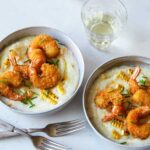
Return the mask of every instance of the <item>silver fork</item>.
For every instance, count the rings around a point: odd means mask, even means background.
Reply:
[[[71,149],[69,148],[68,147],[61,144],[55,143],[57,142],[52,141],[49,139],[42,136],[35,136],[31,135],[28,133],[27,133],[20,129],[15,127],[15,126],[12,125],[6,122],[5,123],[4,121],[3,126],[8,128],[12,130],[12,132],[22,135],[26,136],[30,138],[33,144],[37,149],[42,150],[67,150]]]
[[[57,137],[66,135],[71,134],[75,132],[79,131],[85,128],[85,121],[78,119],[74,120],[65,122],[56,123],[47,125],[46,127],[38,129],[21,129],[25,132],[28,133],[43,132],[47,134],[49,136],[53,137]],[[12,132],[8,132],[7,130],[7,134],[6,136],[4,132],[4,134],[6,138],[9,137],[15,136],[20,134]],[[2,133],[1,131],[0,138],[1,138]],[[11,131],[13,130],[8,130]],[[2,125],[1,123],[0,125]]]
[[[33,144],[37,149],[42,150],[68,150],[71,149],[65,146],[54,142],[50,140],[49,139],[42,136],[34,136],[27,133],[17,128],[13,128],[15,129],[13,131],[22,135],[24,135],[30,138],[31,139]]]
[[[37,129],[28,129],[23,131],[30,133],[39,132],[43,132],[52,137],[57,137],[66,135],[71,134],[75,132],[79,131],[85,128],[85,121],[78,119],[74,120],[65,122],[50,124],[43,128]]]

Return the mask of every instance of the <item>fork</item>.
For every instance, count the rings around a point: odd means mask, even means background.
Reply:
[[[39,136],[31,135],[28,133],[27,133],[20,129],[15,127],[16,126],[14,126],[10,124],[5,122],[3,125],[6,127],[7,126],[8,128],[12,128],[12,131],[18,134],[20,134],[26,136],[30,138],[32,142],[36,149],[37,148],[39,150],[67,150],[71,149],[69,148],[68,147],[61,144],[55,143],[57,142],[52,141],[49,139],[42,136]]]
[[[66,135],[71,134],[75,132],[79,131],[85,128],[85,121],[78,119],[74,120],[65,122],[50,124],[43,128],[37,129],[27,129],[23,131],[31,133],[38,132],[43,132],[47,134],[49,136],[53,137],[57,137]]]
[[[57,123],[47,125],[46,127],[38,129],[32,129],[34,128],[28,129],[23,129],[21,130],[27,133],[43,132],[47,134],[49,136],[53,137],[57,137],[66,135],[71,134],[75,132],[79,131],[85,128],[85,121],[81,120],[82,119],[78,119],[70,121],[69,121]],[[20,134],[13,132],[10,131],[12,131],[13,130],[9,130],[10,132],[8,132],[7,130],[8,134],[6,136],[4,132],[5,137],[10,137],[15,136]],[[2,132],[0,135],[0,139],[1,137]],[[1,124],[0,124],[1,126],[3,125]]]
[[[33,144],[37,149],[42,150],[67,150],[71,149],[65,146],[54,142],[50,140],[49,139],[42,136],[36,136],[30,135],[30,134],[25,132],[20,129],[16,128],[15,127],[13,131],[25,136],[29,137],[31,140]]]

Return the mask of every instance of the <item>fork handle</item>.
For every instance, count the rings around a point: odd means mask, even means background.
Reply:
[[[16,137],[14,136],[19,136],[21,133],[20,134],[17,132],[5,131],[1,131],[0,134],[0,139],[7,138]],[[31,133],[39,132],[42,130],[40,129],[23,129],[24,132]]]
[[[2,131],[4,132],[0,132],[0,139],[8,138],[12,137],[20,135],[19,134],[19,133],[7,131]]]
[[[30,133],[41,132],[43,130],[39,128],[39,129],[34,128],[30,128],[28,129],[22,130],[28,133]]]
[[[14,127],[13,132],[17,132],[16,133],[29,137],[30,139],[31,137],[30,133],[27,132],[21,129]]]

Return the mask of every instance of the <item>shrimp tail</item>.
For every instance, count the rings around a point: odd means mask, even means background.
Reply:
[[[135,69],[135,70],[132,75],[130,79],[132,80],[136,80],[137,76],[140,74],[141,70],[141,69],[138,65]]]
[[[10,62],[13,67],[15,71],[20,72],[24,78],[28,78],[28,65],[18,65],[15,57],[11,51],[9,54],[9,58]]]
[[[15,57],[12,52],[9,52],[9,60],[12,65],[13,66],[17,66],[17,62],[15,58]]]
[[[133,93],[133,94],[138,90],[140,89],[138,84],[136,80],[137,76],[140,74],[141,70],[141,69],[138,65],[135,69],[135,70],[132,75],[129,81],[129,84],[131,93]]]
[[[12,100],[16,101],[20,101],[24,99],[24,96],[20,95],[13,91],[13,89],[9,86],[3,83],[1,83],[0,86],[0,95],[4,96]]]
[[[124,107],[120,105],[121,106],[116,106],[114,105],[111,113],[107,115],[104,116],[102,120],[103,121],[105,122],[110,121],[113,119],[123,120],[121,119],[124,119],[120,116],[125,113],[125,111]]]

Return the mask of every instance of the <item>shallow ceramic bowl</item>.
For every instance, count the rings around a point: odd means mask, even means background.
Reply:
[[[78,86],[70,98],[69,98],[61,105],[55,108],[48,111],[40,112],[32,113],[34,112],[29,112],[18,110],[15,109],[10,107],[5,104],[8,107],[17,112],[21,112],[20,113],[33,115],[38,114],[53,113],[61,109],[65,106],[71,101],[78,91],[82,83],[84,75],[84,63],[82,55],[78,47],[77,46],[67,35],[60,31],[49,27],[28,27],[30,28],[25,28],[17,31],[9,35],[0,42],[0,50],[1,50],[5,47],[14,42],[26,36],[35,35],[41,34],[41,33],[50,35],[56,39],[57,39],[62,43],[70,50],[72,51],[75,57],[78,64],[79,70],[79,82]]]
[[[93,123],[90,119],[88,115],[88,95],[92,85],[99,75],[112,68],[117,66],[126,64],[129,65],[145,65],[150,68],[150,59],[148,58],[137,56],[126,56],[124,57],[120,57],[109,61],[101,65],[97,68],[94,71],[90,76],[86,83],[83,94],[83,105],[84,113],[89,124],[94,131],[98,136],[100,138],[111,144],[113,144],[122,148],[127,149],[137,150],[141,150],[145,149],[150,148],[150,144],[149,144],[142,146],[134,146],[122,145],[117,143],[106,137],[101,133],[97,130]]]

